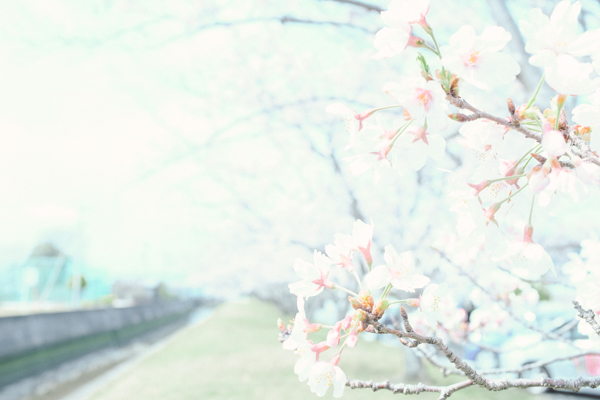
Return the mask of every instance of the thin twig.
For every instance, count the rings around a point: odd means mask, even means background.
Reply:
[[[365,9],[369,11],[380,12],[384,11],[384,9],[378,6],[354,0],[330,0],[328,1],[333,1],[335,2],[348,4],[360,7]]]
[[[509,373],[518,373],[538,368],[561,361],[568,360],[589,355],[600,355],[600,352],[596,351],[587,351],[574,354],[567,356],[556,357],[551,359],[541,360],[537,362],[528,364],[513,368],[499,368],[481,371],[479,372],[483,375],[491,375]]]
[[[530,323],[514,313],[512,309],[503,302],[496,303],[513,318],[521,324],[529,329],[541,334],[543,338],[559,341],[574,346],[573,342],[554,333],[545,331]],[[497,301],[497,297],[485,287],[478,282],[473,276],[451,261],[449,257],[441,250],[434,248],[434,249],[442,258],[453,266],[466,277],[492,300]]]

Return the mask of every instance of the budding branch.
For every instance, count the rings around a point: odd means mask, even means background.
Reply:
[[[462,98],[455,97],[449,94],[445,97],[449,103],[460,109],[470,110],[473,114],[466,116],[468,121],[472,121],[478,119],[486,119],[520,132],[526,137],[535,140],[541,144],[542,138],[542,134],[529,130],[524,127],[517,121],[510,120],[497,117],[477,109]],[[585,160],[600,166],[600,158],[596,156],[585,142],[575,135],[569,127],[568,132],[568,137],[573,146],[571,149],[573,153]]]

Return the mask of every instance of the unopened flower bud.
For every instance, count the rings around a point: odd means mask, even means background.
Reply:
[[[478,196],[482,190],[483,191],[486,188],[492,183],[490,180],[485,180],[487,181],[483,181],[478,184],[474,184],[468,183],[466,184],[474,189],[474,196]]]
[[[347,331],[352,325],[352,315],[349,315],[343,319],[342,322],[342,329],[346,330]]]
[[[312,333],[317,332],[321,330],[323,326],[322,325],[317,323],[309,324],[307,322],[305,330],[306,333]]]
[[[424,39],[421,38],[417,36],[410,34],[407,46],[418,48],[423,47],[425,47],[426,43],[425,43]]]
[[[361,308],[361,303],[355,298],[351,296],[348,296],[349,301],[352,307],[356,310],[357,310]]]
[[[557,97],[557,107],[558,109],[562,109],[565,103],[567,96],[568,95],[563,94],[559,94]]]
[[[334,356],[330,362],[331,365],[336,366],[338,365],[340,359],[340,355],[338,352],[338,354]]]
[[[507,97],[507,102],[508,110],[511,115],[514,115],[516,110],[515,106],[513,102],[510,97],[508,99]]]
[[[353,320],[358,322],[364,320],[366,316],[366,314],[363,310],[359,309],[357,310],[356,310],[353,316]]]
[[[524,105],[519,106],[516,111],[515,114],[522,120],[528,118],[533,120],[536,113],[537,112],[539,112],[539,108],[534,106],[534,107],[527,108],[527,104],[522,104]]]
[[[372,308],[374,303],[374,301],[372,295],[367,291],[363,290],[358,293],[359,295],[359,299],[363,304],[363,306],[368,306]]]
[[[454,113],[452,114],[448,114],[448,117],[453,120],[455,121],[462,122],[467,122],[468,120],[468,116],[464,114],[460,113]]]
[[[490,222],[494,222],[497,226],[498,224],[494,217],[496,212],[500,209],[501,205],[501,203],[494,203],[484,212],[484,216],[486,220],[486,225]]]
[[[357,329],[353,329],[350,333],[348,337],[346,338],[345,343],[349,348],[354,348],[356,345],[358,338],[357,339],[358,331]]]
[[[534,243],[532,239],[533,230],[533,226],[529,223],[528,222],[525,226],[524,231],[524,235],[523,242],[528,243]]]
[[[575,125],[573,128],[573,132],[580,138],[585,141],[590,141],[592,128],[588,126]]]
[[[278,329],[282,332],[286,330],[285,325],[281,319],[278,319],[277,321]]]
[[[387,309],[389,306],[389,301],[386,299],[381,299],[374,303],[373,310],[373,314],[378,318],[382,317],[384,313]]]
[[[420,299],[418,298],[409,298],[411,299],[407,299],[407,303],[409,306],[416,307],[420,307]]]

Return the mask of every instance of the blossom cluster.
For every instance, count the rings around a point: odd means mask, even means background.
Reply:
[[[468,300],[479,305],[468,314],[460,307],[448,283],[432,283],[410,251],[398,253],[392,245],[385,246],[384,263],[374,266],[372,250],[373,226],[357,219],[351,234],[336,234],[334,242],[325,247],[325,254],[315,251],[312,264],[298,258],[293,267],[301,280],[289,285],[290,292],[298,297],[298,310],[293,325],[287,326],[280,322],[284,349],[295,351],[299,358],[293,370],[301,381],[307,381],[312,391],[321,397],[333,385],[333,397],[342,397],[347,377],[338,365],[344,348],[355,348],[360,334],[373,332],[373,323],[382,318],[389,307],[400,304],[418,308],[413,315],[413,325],[457,341],[469,341],[474,331],[485,329],[509,329],[505,321],[514,309],[527,310],[540,299],[532,284],[549,271],[558,276],[553,260],[541,244],[534,242],[532,217],[535,209],[547,210],[559,204],[579,202],[600,186],[600,105],[600,72],[600,29],[579,33],[577,24],[582,4],[562,0],[548,17],[539,9],[531,10],[527,19],[519,22],[530,58],[529,63],[545,70],[537,89],[526,103],[517,105],[509,98],[506,103],[506,115],[497,117],[476,108],[460,96],[477,91],[489,91],[514,81],[522,70],[512,55],[502,52],[512,35],[500,26],[491,26],[478,33],[472,26],[464,26],[450,37],[447,44],[440,46],[427,19],[429,0],[393,0],[381,17],[386,26],[375,35],[373,59],[396,57],[412,47],[419,49],[416,71],[384,85],[382,91],[390,97],[391,103],[359,112],[341,103],[330,104],[325,111],[343,117],[348,137],[347,151],[353,152],[346,159],[351,173],[356,176],[372,171],[375,184],[381,181],[384,169],[420,170],[429,159],[440,161],[444,157],[449,127],[461,124],[457,141],[465,150],[466,174],[446,171],[451,203],[449,210],[457,216],[456,229],[447,247],[475,249],[459,256],[466,260],[471,254],[499,267],[479,277],[490,291],[474,291]],[[600,312],[600,275],[598,271],[600,244],[588,241],[562,272],[569,275],[580,293],[583,306]],[[306,299],[321,294],[325,289],[346,291],[353,312],[329,326],[309,321],[304,308]],[[333,268],[346,271],[356,281],[357,293],[341,285],[332,277]],[[544,81],[556,92],[543,109],[535,105]],[[588,104],[580,104],[568,112],[565,108],[567,96],[587,96]],[[309,339],[309,334],[328,329],[326,340],[316,343]],[[505,306],[475,299],[480,294],[503,302]],[[392,126],[377,118],[383,114],[395,118]],[[325,362],[321,353],[334,349],[334,355]],[[588,325],[580,324],[581,332],[594,336]]]
[[[328,112],[344,116],[351,139],[346,149],[358,149],[357,153],[347,157],[350,172],[356,176],[373,170],[375,184],[380,181],[383,169],[392,167],[401,172],[407,169],[420,170],[429,158],[440,161],[444,156],[446,143],[444,135],[451,120],[461,123],[459,143],[472,155],[471,169],[466,177],[452,176],[449,195],[456,201],[449,209],[458,215],[457,233],[465,242],[482,247],[495,261],[508,263],[515,273],[527,279],[535,279],[555,268],[548,254],[533,238],[532,214],[535,208],[568,201],[577,202],[589,195],[590,189],[600,187],[600,159],[596,152],[600,146],[600,133],[594,133],[600,124],[600,78],[590,78],[590,73],[600,74],[600,28],[579,34],[577,27],[581,4],[562,0],[549,18],[536,8],[519,24],[526,40],[526,50],[532,55],[529,62],[545,69],[537,90],[528,103],[517,106],[508,98],[506,117],[493,117],[477,110],[461,99],[461,93],[478,89],[487,91],[515,80],[521,69],[511,55],[501,51],[511,39],[510,33],[500,26],[487,27],[479,36],[472,26],[464,26],[451,36],[447,45],[438,46],[433,30],[426,19],[429,9],[428,0],[410,1],[393,0],[381,16],[387,26],[376,35],[374,46],[380,51],[373,58],[386,58],[401,54],[410,46],[429,52],[430,60],[420,53],[417,61],[421,73],[404,76],[382,87],[395,103],[358,113],[342,104],[334,103],[327,108]],[[498,217],[509,212],[515,203],[531,203],[528,221],[522,225],[522,234],[519,238],[507,236]],[[589,104],[582,104],[572,109],[572,120],[579,125],[570,125],[564,108],[567,97],[589,94]],[[557,92],[543,111],[534,105],[544,80]],[[397,118],[390,130],[371,117],[379,113],[396,113]],[[432,42],[415,35],[414,27],[419,27]],[[582,61],[585,56],[592,57],[593,63]],[[433,72],[430,65],[441,67]]]
[[[446,284],[431,284],[429,278],[418,273],[413,254],[409,251],[398,254],[392,245],[385,246],[384,263],[374,267],[371,246],[373,234],[373,226],[358,220],[354,223],[352,234],[335,234],[335,242],[326,246],[326,255],[315,250],[312,264],[298,258],[293,267],[301,280],[289,285],[291,293],[297,296],[298,311],[294,319],[293,326],[286,326],[280,322],[280,330],[287,334],[283,343],[283,349],[294,350],[299,357],[293,369],[301,381],[307,380],[311,390],[321,397],[330,386],[334,387],[333,397],[341,397],[346,383],[346,375],[338,366],[344,348],[354,348],[357,344],[359,334],[370,331],[369,322],[370,318],[381,319],[389,307],[396,304],[404,304],[415,307],[419,307],[427,323],[434,329],[445,314],[453,310],[454,304]],[[319,295],[326,288],[332,290],[343,290],[349,294],[348,300],[353,312],[331,326],[308,321],[304,306],[306,298]],[[356,293],[330,280],[331,268],[344,269],[356,279],[360,291]],[[425,287],[420,297],[393,301],[389,297],[392,290],[412,293]],[[316,343],[309,339],[307,335],[328,328],[326,340]],[[355,264],[362,262],[368,265],[370,271],[361,280]],[[321,360],[321,353],[340,347],[329,362]],[[373,296],[376,292],[381,294],[376,301]],[[363,259],[356,260],[355,254],[360,254]]]

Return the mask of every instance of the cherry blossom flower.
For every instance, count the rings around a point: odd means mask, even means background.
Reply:
[[[586,162],[582,161],[577,165],[576,172],[577,176],[580,180],[584,184],[596,186],[600,185],[600,167],[590,162]]]
[[[424,127],[406,131],[396,140],[396,146],[400,148],[409,150],[401,153],[408,166],[415,171],[421,169],[425,164],[427,157],[440,162],[444,155],[446,142],[442,136],[435,134],[431,135]]]
[[[486,28],[481,36],[476,36],[474,28],[470,26],[463,26],[460,30],[450,37],[449,44],[440,49],[443,55],[442,64],[465,81],[481,89],[487,89],[495,85],[503,85],[513,81],[520,71],[518,63],[509,54],[498,53],[512,37],[504,28],[495,26]]]
[[[548,174],[549,181],[548,186],[540,194],[539,203],[541,206],[545,206],[550,203],[551,197],[553,195],[560,194],[568,196],[573,202],[579,202],[585,190],[583,183],[577,176],[576,172],[570,169],[562,168],[558,162],[555,162],[549,175]]]
[[[456,140],[465,147],[484,153],[493,150],[495,155],[496,154],[508,129],[508,128],[501,125],[495,122],[484,119],[477,119],[477,120],[469,122],[461,126],[459,130],[461,137]]]
[[[583,34],[578,35],[578,18],[581,8],[580,1],[572,4],[568,1],[563,1],[558,4],[549,19],[539,8],[531,10],[528,19],[519,21],[520,29],[526,39],[526,51],[534,55],[528,61],[533,65],[545,68],[547,83],[560,93],[565,94],[586,94],[592,92],[599,84],[598,80],[591,81],[588,76],[592,69],[592,65],[578,62],[575,57],[585,56],[597,52],[597,44],[600,39],[600,30],[596,29],[588,31]]]
[[[387,11],[382,11],[381,16],[384,22],[388,25],[394,27],[414,24],[418,24],[427,31],[431,29],[430,28],[425,18],[429,10],[429,0],[393,0],[389,5]]]
[[[438,321],[442,322],[455,310],[455,303],[447,284],[444,283],[440,285],[436,284],[431,284],[426,287],[420,299],[420,307],[429,325],[436,328]]]
[[[379,143],[378,147],[378,151],[365,153],[345,158],[344,161],[351,163],[349,166],[350,171],[354,176],[358,176],[370,170],[373,170],[374,176],[374,183],[377,184],[381,178],[383,168],[391,168],[392,164],[387,157],[393,146],[393,140],[384,140]]]
[[[374,47],[379,51],[371,57],[374,59],[381,59],[391,57],[401,53],[409,46],[415,47],[419,47],[424,43],[423,39],[412,35],[412,27],[407,25],[396,28],[385,27],[377,32],[374,41]]]
[[[544,150],[548,156],[557,158],[563,155],[566,151],[568,146],[561,132],[554,130],[551,124],[546,121],[543,125],[543,135],[541,143]]]
[[[492,204],[487,210],[483,210],[479,202],[475,197],[471,197],[471,200],[466,200],[460,208],[456,205],[450,210],[458,212],[457,230],[461,240],[472,244],[479,243],[483,243],[484,251],[489,252],[492,257],[498,257],[506,253],[507,243],[497,223],[490,223],[495,221],[495,213],[499,210],[498,203]]]
[[[444,129],[448,124],[448,118],[447,113],[448,105],[445,99],[446,95],[439,83],[434,81],[427,81],[419,77],[402,77],[400,82],[389,82],[384,86],[383,90],[402,105],[419,126],[423,126],[426,121],[428,127],[436,129]]]
[[[588,97],[591,104],[581,104],[573,109],[573,120],[579,124],[595,128],[595,130],[591,132],[590,145],[591,149],[598,152],[600,149],[600,132],[600,89],[599,89]]]
[[[291,334],[287,340],[283,342],[283,348],[287,350],[295,350],[303,343],[305,343],[309,333],[317,332],[322,328],[322,324],[310,324],[306,317],[304,306],[304,297],[298,296],[297,300],[298,312],[295,316]]]
[[[337,265],[342,268],[346,268],[352,273],[355,269],[352,263],[352,255],[354,250],[352,245],[349,240],[345,239],[347,235],[336,234],[336,241],[332,244],[328,244],[325,248],[327,256]]]
[[[296,260],[294,266],[294,270],[302,280],[288,285],[291,293],[298,296],[307,297],[315,296],[322,292],[325,287],[332,289],[334,285],[331,281],[327,280],[330,271],[329,271],[332,260],[321,253],[315,250],[314,255],[314,264],[309,263],[299,259]]]
[[[357,334],[358,336],[358,332],[356,328],[355,328],[350,331],[349,335],[346,339],[344,343],[346,345],[350,348],[354,348],[356,346],[358,339]]]
[[[334,103],[326,106],[326,112],[333,114],[342,116],[344,120],[346,131],[350,136],[350,143],[345,147],[348,149],[355,145],[357,131],[361,131],[363,127],[363,121],[369,117],[379,109],[372,109],[360,114],[344,105],[340,103]]]
[[[549,174],[550,172],[548,168],[544,168],[540,164],[530,170],[527,175],[529,186],[534,193],[540,193],[549,185],[550,181]]]
[[[372,264],[371,248],[373,232],[373,224],[369,225],[360,220],[356,220],[353,225],[353,230],[352,235],[356,249],[362,253],[368,265]]]
[[[385,253],[384,258],[387,265],[381,265],[374,268],[365,278],[368,287],[372,290],[376,290],[386,286],[390,283],[397,289],[409,292],[414,292],[415,290],[423,287],[429,283],[429,278],[422,275],[418,275],[414,273],[414,259],[411,251],[403,252],[399,256],[391,244],[385,247]]]
[[[294,350],[299,357],[295,364],[294,369],[294,373],[297,374],[300,381],[305,381],[309,376],[311,370],[317,361],[318,355],[314,350],[314,346],[312,341],[304,339],[303,341],[299,342]]]
[[[586,63],[581,63],[572,57],[567,55],[559,55],[556,59],[554,64],[550,67],[545,67],[546,80],[553,89],[562,94],[575,95],[588,94],[592,92],[600,86],[600,78],[589,79],[589,75],[593,70],[592,64]]]
[[[554,266],[551,258],[542,246],[533,242],[532,237],[533,231],[533,227],[529,224],[525,227],[523,239],[518,241],[510,242],[506,257],[512,266],[512,272],[516,275],[525,279],[537,279],[551,268],[554,272]]]
[[[318,362],[314,364],[310,372],[308,383],[312,392],[317,394],[320,397],[324,396],[330,386],[334,386],[333,397],[338,398],[342,397],[347,379],[345,373],[337,366],[338,356],[331,362]]]
[[[342,327],[342,321],[338,321],[334,326],[334,328],[329,331],[327,335],[326,343],[330,348],[334,347],[338,345],[340,341],[340,331]]]

